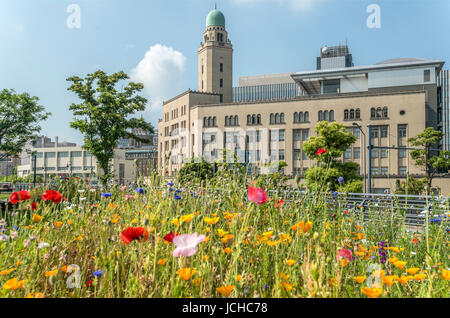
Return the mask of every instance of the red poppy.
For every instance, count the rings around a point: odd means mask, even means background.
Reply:
[[[281,200],[278,201],[277,199],[274,206],[276,208],[280,207],[284,204],[284,200],[282,198]]]
[[[416,238],[415,237],[412,241],[413,244],[417,244],[419,241],[420,240]]]
[[[148,230],[142,227],[129,227],[122,231],[120,235],[120,236],[123,242],[124,243],[128,245],[129,244],[134,240],[138,240],[139,242],[143,242],[147,241],[149,234]]]
[[[165,240],[172,243],[173,241],[173,239],[174,237],[179,235],[180,234],[170,233],[168,234],[165,236],[164,235],[164,240]]]
[[[316,155],[319,155],[327,153],[327,150],[321,148],[317,150]]]
[[[248,186],[248,197],[249,201],[257,203],[259,205],[261,205],[268,201],[268,197],[266,192],[262,189]]]
[[[52,190],[47,190],[46,193],[41,195],[42,200],[45,201],[52,201],[57,204],[61,202],[64,198],[62,196],[58,191]]]
[[[87,281],[86,283],[86,287],[91,287],[92,285],[92,281]]]
[[[19,202],[29,200],[31,197],[28,191],[23,190],[21,191],[12,193],[9,199],[9,200],[12,204],[16,204]]]
[[[343,214],[349,214],[349,211],[347,210],[343,212],[345,213]]]
[[[36,202],[32,202],[31,204],[31,208],[32,210],[36,210],[37,209],[37,205]]]

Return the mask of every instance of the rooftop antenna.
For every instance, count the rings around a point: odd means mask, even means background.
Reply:
[[[215,10],[217,10],[217,2],[215,2]]]

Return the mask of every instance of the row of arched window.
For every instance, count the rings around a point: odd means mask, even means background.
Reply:
[[[355,119],[360,119],[360,109],[349,109],[351,110],[346,109],[345,111],[344,109],[344,120]]]
[[[298,112],[300,113],[295,112],[294,115],[294,123],[309,122],[309,112]]]
[[[204,117],[203,120],[203,127],[217,127],[217,121],[215,116],[213,117]]]
[[[371,119],[378,118],[388,118],[388,107],[382,107],[384,108],[379,107],[377,108],[371,108]]]
[[[333,110],[329,111],[325,110],[326,111],[319,111],[318,114],[318,121],[334,121],[334,112]]]
[[[238,126],[239,124],[239,120],[238,115],[234,115],[236,116],[225,116],[225,126]]]
[[[284,124],[285,122],[285,117],[284,113],[279,113],[273,114],[274,113],[270,114],[270,124]]]
[[[259,114],[254,114],[252,115],[247,115],[247,125],[260,125],[261,123],[261,115]]]

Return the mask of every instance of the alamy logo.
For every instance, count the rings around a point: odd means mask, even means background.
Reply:
[[[80,29],[81,27],[81,9],[79,5],[77,4],[72,4],[67,7],[67,13],[70,13],[66,21],[67,26],[70,30],[75,28]]]
[[[381,28],[381,9],[379,5],[375,4],[372,4],[367,7],[367,13],[371,13],[370,14],[367,19],[366,24],[367,22],[367,27],[371,29],[377,28],[377,29]]]

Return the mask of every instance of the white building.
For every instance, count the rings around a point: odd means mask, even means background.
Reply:
[[[77,176],[84,179],[97,180],[99,175],[103,173],[102,169],[98,167],[96,158],[85,150],[78,146],[76,147],[59,147],[31,148],[30,151],[32,152],[36,151],[36,175],[43,177],[46,181],[49,177],[56,176]],[[111,164],[112,171],[114,175],[114,180],[119,183],[126,183],[136,181],[136,169],[134,161],[130,160],[126,160],[125,154],[125,150],[120,149],[116,149]],[[32,157],[28,164],[18,166],[17,173],[19,177],[23,177],[34,174],[34,160]]]

